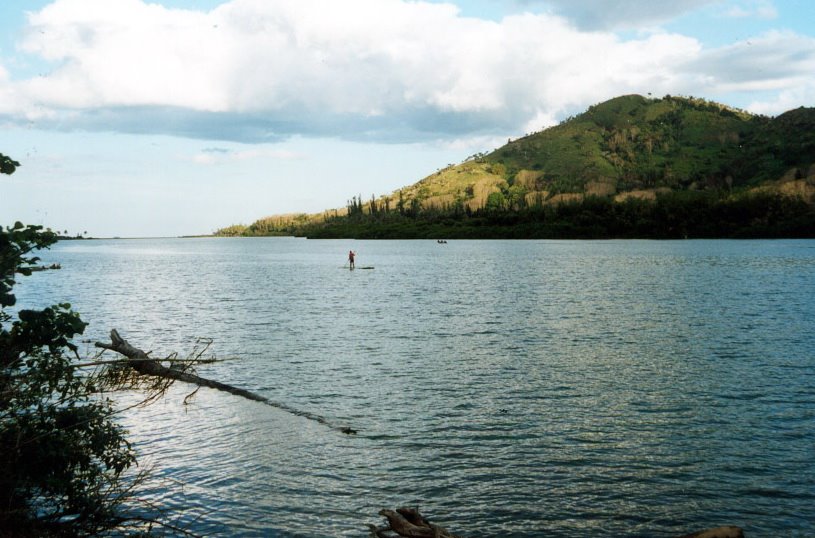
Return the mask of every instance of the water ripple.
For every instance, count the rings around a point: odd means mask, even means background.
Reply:
[[[181,521],[206,536],[361,536],[380,508],[415,503],[437,521],[466,536],[670,536],[725,522],[745,526],[750,536],[815,535],[815,429],[815,339],[808,327],[815,318],[815,249],[812,241],[585,241],[455,241],[440,250],[434,242],[364,241],[351,244],[375,271],[340,270],[349,242],[284,239],[65,242],[57,245],[43,260],[62,264],[62,271],[38,273],[20,283],[19,303],[31,307],[67,299],[91,322],[87,338],[100,341],[115,326],[132,342],[160,354],[189,351],[196,336],[214,337],[217,356],[239,358],[202,367],[200,374],[257,392],[272,401],[359,429],[357,436],[346,436],[284,410],[202,389],[189,406],[182,405],[189,388],[176,386],[164,401],[123,417],[145,466],[154,466],[154,477],[144,497],[179,511]]]

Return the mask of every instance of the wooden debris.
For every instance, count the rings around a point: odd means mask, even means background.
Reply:
[[[25,267],[24,270],[35,272],[50,270],[56,270],[61,269],[61,265],[58,263],[54,263],[50,265],[37,266],[33,266]]]
[[[445,529],[431,523],[419,513],[418,509],[402,507],[395,510],[383,509],[378,513],[386,518],[387,525],[378,527],[374,525],[368,525],[371,538],[463,538],[449,532]],[[725,526],[704,530],[683,536],[679,538],[745,538],[743,530],[735,526]]]
[[[372,538],[393,538],[397,537],[412,538],[463,538],[449,532],[445,528],[432,524],[420,514],[418,510],[413,508],[403,507],[396,510],[383,509],[378,513],[387,519],[387,525],[380,527],[369,525]]]

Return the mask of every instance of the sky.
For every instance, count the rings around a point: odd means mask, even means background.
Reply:
[[[800,106],[815,107],[815,3],[811,0],[212,0],[3,0],[0,4],[0,152],[22,163],[14,175],[0,177],[0,226],[23,222],[96,237],[146,237],[208,234],[220,228],[282,213],[312,213],[344,206],[351,197],[388,194],[471,155],[500,147],[506,140],[544,129],[597,103],[623,94],[696,96],[771,117]]]

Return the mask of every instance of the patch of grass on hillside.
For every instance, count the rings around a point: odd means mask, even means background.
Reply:
[[[504,175],[504,168],[498,163],[476,162],[472,161],[445,168],[423,179],[414,185],[401,189],[401,197],[406,204],[415,199],[422,203],[433,205],[433,199],[455,200],[465,204],[472,202],[474,205],[483,204],[490,193],[499,190],[499,185],[505,182]],[[399,200],[400,191],[396,191],[390,196],[391,200]]]

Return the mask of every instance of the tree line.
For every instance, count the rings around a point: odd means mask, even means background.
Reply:
[[[631,198],[617,203],[611,197],[587,196],[577,200],[551,204],[539,203],[528,205],[517,202],[517,198],[491,197],[482,209],[471,210],[462,204],[454,204],[441,208],[425,208],[415,202],[395,211],[365,210],[360,206],[344,215],[327,216],[324,220],[282,230],[295,235],[316,238],[442,238],[585,239],[630,238],[665,239],[706,238],[815,238],[815,208],[799,197],[766,191],[745,192],[740,194],[711,190],[707,191],[675,191],[658,194],[654,200]]]

